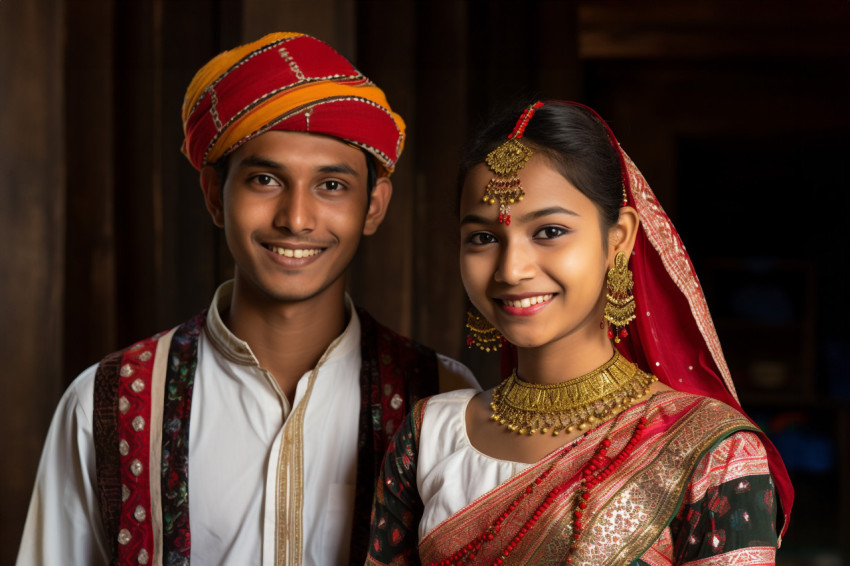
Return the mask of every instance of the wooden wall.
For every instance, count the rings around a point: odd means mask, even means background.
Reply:
[[[0,2],[0,190],[0,328],[0,360],[4,361],[0,373],[0,462],[0,501],[0,563],[10,564],[18,546],[24,510],[29,499],[40,450],[53,409],[65,385],[62,355],[63,336],[65,207],[65,176],[62,48],[64,37],[63,13],[52,0],[34,0],[30,2]]]

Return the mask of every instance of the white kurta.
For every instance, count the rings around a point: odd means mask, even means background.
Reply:
[[[199,340],[189,436],[189,490],[192,563],[207,566],[234,564],[274,565],[277,510],[274,502],[278,480],[278,460],[290,412],[304,402],[311,371],[299,380],[292,408],[272,375],[260,366],[247,344],[232,334],[221,321],[220,313],[228,310],[232,285],[226,282],[216,293]],[[330,565],[347,563],[355,491],[360,402],[360,321],[348,301],[349,322],[345,330],[329,348],[330,352],[317,372],[303,421],[303,484],[304,503],[301,522],[304,565]],[[108,552],[97,499],[92,417],[95,366],[91,366],[71,384],[59,403],[46,439],[18,557],[17,565],[52,564],[98,565],[108,563]],[[441,366],[475,383],[468,370],[458,362],[439,356]]]

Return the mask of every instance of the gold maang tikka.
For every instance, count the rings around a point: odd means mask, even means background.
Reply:
[[[532,150],[520,141],[527,125],[536,110],[545,104],[539,101],[526,109],[520,117],[514,129],[505,142],[488,154],[485,160],[488,166],[496,176],[490,180],[484,192],[483,203],[494,204],[498,198],[499,204],[499,211],[498,222],[510,226],[510,205],[522,201],[525,194],[517,174],[525,165],[533,154]]]

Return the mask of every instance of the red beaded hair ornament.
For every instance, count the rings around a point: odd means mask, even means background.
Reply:
[[[510,205],[523,200],[524,192],[517,174],[522,169],[533,154],[532,150],[520,141],[528,123],[537,109],[543,106],[543,102],[539,101],[526,109],[519,118],[515,127],[504,143],[488,154],[485,160],[489,168],[497,175],[490,180],[484,192],[483,203],[494,204],[498,198],[499,204],[499,211],[498,222],[510,226]]]

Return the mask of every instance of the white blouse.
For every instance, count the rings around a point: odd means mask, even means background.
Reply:
[[[502,460],[485,455],[472,446],[466,431],[465,414],[469,402],[478,391],[471,389],[464,389],[434,396],[428,400],[421,427],[417,465],[417,486],[424,505],[424,513],[419,525],[419,539],[421,540],[432,530],[455,513],[532,465],[532,464]]]

